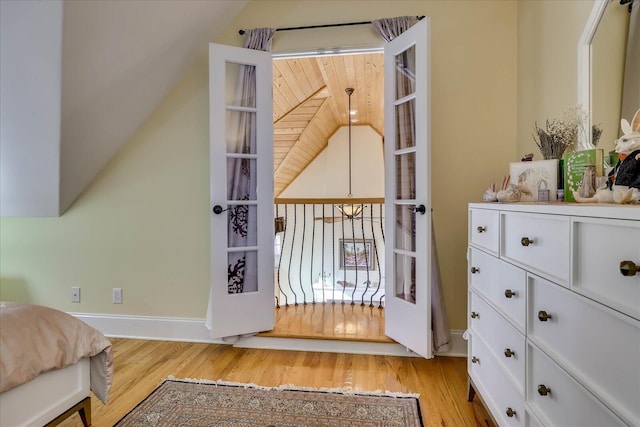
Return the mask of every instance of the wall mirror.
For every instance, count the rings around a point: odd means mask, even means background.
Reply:
[[[627,52],[627,44],[631,16],[628,5],[621,5],[619,0],[595,0],[593,7],[578,46],[578,102],[589,114],[584,129],[590,129],[594,123],[603,130],[597,147],[604,149],[605,154],[613,150],[620,131],[620,120],[623,116],[622,109],[623,90]],[[592,132],[585,132],[581,137],[580,145],[587,148],[592,142]],[[637,87],[640,86],[640,73],[636,73]],[[640,1],[635,0],[634,9],[640,8]]]

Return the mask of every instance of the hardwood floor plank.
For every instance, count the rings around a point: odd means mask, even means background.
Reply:
[[[339,388],[366,391],[380,390],[420,394],[420,404],[426,426],[486,426],[487,414],[478,402],[468,403],[466,399],[466,359],[442,357],[428,360],[419,358],[382,356],[235,348],[227,345],[117,339],[113,339],[115,362],[115,375],[109,403],[104,405],[94,397],[92,401],[93,427],[111,426],[141,401],[167,377],[206,379],[251,383],[266,386],[289,384],[303,387],[326,388]],[[82,425],[77,414],[60,425],[67,427],[78,427]]]

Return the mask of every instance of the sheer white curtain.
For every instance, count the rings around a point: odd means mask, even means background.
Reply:
[[[433,223],[431,224],[432,232],[431,287],[431,302],[432,324],[434,347],[436,351],[445,351],[449,350],[450,334],[442,290],[442,283],[438,260]],[[417,23],[418,19],[412,16],[405,16],[393,18],[385,18],[372,21],[372,25],[376,31],[385,41],[389,42]],[[415,108],[413,103],[406,103],[399,106],[399,110],[392,113],[397,115],[398,125],[400,139],[413,145],[415,138]],[[405,228],[406,238],[411,239],[415,234],[413,216],[408,210],[401,220],[404,225],[398,224],[397,226]],[[398,85],[397,90],[399,94],[405,94],[412,93],[412,89],[406,86],[412,79],[397,79]],[[404,70],[416,69],[411,65],[412,57],[404,53],[397,61]],[[415,171],[401,169],[410,167],[408,162],[407,165],[401,164],[396,179],[401,180],[410,173]],[[414,189],[409,189],[410,199],[415,197]]]

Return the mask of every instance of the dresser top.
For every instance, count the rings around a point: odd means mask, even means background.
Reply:
[[[547,214],[609,218],[635,220],[640,221],[640,205],[628,205],[597,203],[580,203],[558,202],[517,202],[515,203],[470,203],[468,208],[520,212],[525,212]]]

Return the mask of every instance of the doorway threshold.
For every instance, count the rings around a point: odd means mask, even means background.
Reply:
[[[297,338],[286,338],[270,336],[262,336],[262,334],[252,336],[244,337],[234,344],[235,347],[246,348],[298,351],[342,353],[392,356],[411,357],[422,357],[404,346],[392,340],[386,343],[379,342],[319,339],[315,338],[311,339]]]
[[[275,326],[273,330],[257,334],[256,337],[320,340],[388,344],[395,344],[393,340],[385,335],[385,318],[384,309],[365,305],[336,302],[324,302],[326,303],[304,304],[282,306],[275,309]]]

